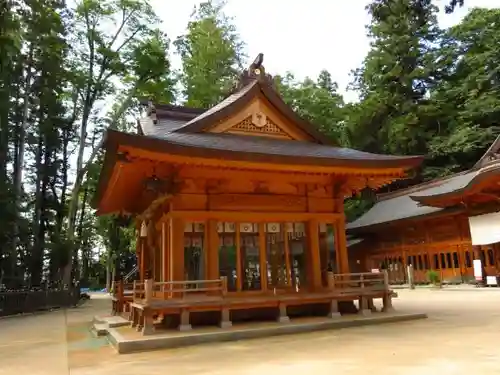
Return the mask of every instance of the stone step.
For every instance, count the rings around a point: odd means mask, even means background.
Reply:
[[[96,324],[103,324],[110,328],[115,328],[129,325],[129,321],[126,319],[120,316],[94,316],[93,323]]]
[[[100,323],[94,323],[91,329],[92,334],[96,337],[105,336],[107,335],[108,327],[106,324]]]

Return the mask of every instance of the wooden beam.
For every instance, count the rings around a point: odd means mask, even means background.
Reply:
[[[293,213],[273,212],[255,212],[247,211],[243,212],[229,211],[191,211],[185,210],[183,211],[173,211],[168,213],[163,216],[163,220],[171,218],[180,218],[188,220],[196,220],[203,221],[211,219],[216,219],[220,221],[231,222],[293,222],[308,221],[314,219],[318,220],[320,222],[333,222],[344,217],[344,213],[311,213],[297,212]]]
[[[283,164],[264,162],[240,161],[223,159],[197,157],[193,156],[177,155],[140,149],[130,146],[120,146],[120,151],[129,152],[131,157],[136,157],[174,164],[186,165],[187,164],[220,168],[231,168],[251,170],[256,170],[303,173],[306,168],[311,173],[327,174],[350,175],[383,176],[391,176],[402,177],[406,175],[405,170],[413,167],[409,165],[413,162],[409,162],[408,166],[384,167],[377,168],[356,166],[325,166],[297,164]]]
[[[309,173],[272,172],[261,170],[252,171],[250,175],[248,170],[240,169],[205,167],[191,166],[187,166],[179,170],[179,178],[197,178],[210,179],[218,175],[224,176],[224,178],[235,180],[241,180],[274,181],[278,179],[281,181],[292,183],[302,183],[306,180],[311,183],[325,184],[329,184],[331,180],[330,175]]]

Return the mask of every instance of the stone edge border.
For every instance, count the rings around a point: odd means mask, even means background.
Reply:
[[[181,336],[167,337],[162,337],[146,336],[142,338],[132,340],[126,339],[114,328],[107,328],[107,339],[119,354],[124,354],[145,351],[176,348],[215,342],[225,342],[246,339],[251,339],[291,334],[312,332],[329,329],[339,329],[389,323],[401,322],[428,318],[427,314],[423,313],[395,313],[397,314],[362,317],[357,317],[353,319],[343,317],[319,322],[299,323],[294,323],[262,328],[250,328],[217,332],[193,333],[191,332]],[[104,336],[104,332],[99,332]]]

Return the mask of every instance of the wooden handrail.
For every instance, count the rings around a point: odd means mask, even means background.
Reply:
[[[211,280],[196,280],[178,281],[156,282],[151,279],[145,280],[145,282],[138,282],[134,281],[133,288],[133,300],[142,300],[147,303],[151,302],[160,292],[162,299],[165,298],[165,293],[169,294],[168,298],[179,297],[179,293],[183,298],[187,293],[202,292],[219,292],[221,296],[225,296],[227,293],[227,278],[224,276],[219,279]],[[189,286],[193,285],[216,284],[212,286],[207,286],[191,288]]]
[[[359,289],[363,291],[384,290],[388,292],[389,288],[387,276],[385,273],[380,273],[364,272],[360,273],[338,274],[333,274],[333,272],[329,272],[328,277],[328,285],[329,289]]]

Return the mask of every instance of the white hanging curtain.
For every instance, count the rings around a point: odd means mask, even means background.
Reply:
[[[471,235],[472,245],[486,245],[495,243],[500,242],[500,212],[495,212],[497,213],[493,213],[477,216],[469,217],[469,223],[470,231]]]

